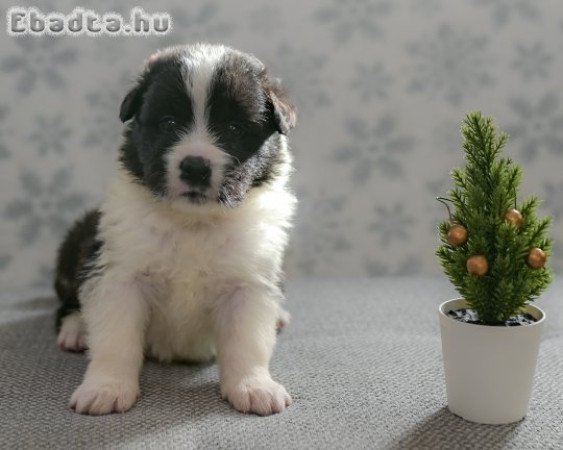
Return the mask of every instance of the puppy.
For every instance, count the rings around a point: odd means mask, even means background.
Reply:
[[[280,287],[283,256],[296,200],[286,185],[293,166],[286,135],[295,124],[296,113],[277,80],[270,77],[264,65],[256,58],[224,46],[196,45],[163,49],[150,57],[134,88],[124,97],[119,116],[126,125],[116,174],[103,204],[76,223],[63,242],[58,255],[55,288],[62,303],[57,313],[58,343],[64,349],[74,351],[88,348],[90,361],[82,383],[71,396],[70,405],[76,412],[95,415],[128,411],[139,396],[139,378],[145,354],[160,361],[218,361],[222,395],[239,411],[267,415],[284,410],[292,401],[285,388],[270,377],[269,364],[276,338],[276,325],[287,323],[287,313],[279,306],[284,297]]]

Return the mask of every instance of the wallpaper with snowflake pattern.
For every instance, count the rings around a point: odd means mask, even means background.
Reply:
[[[462,163],[458,128],[466,111],[477,109],[496,116],[500,127],[511,134],[507,153],[525,166],[524,194],[536,193],[546,198],[541,212],[554,216],[553,236],[563,243],[563,3],[559,0],[324,0],[270,2],[255,0],[183,0],[151,1],[85,0],[80,3],[53,1],[16,4],[65,13],[80,5],[102,13],[114,11],[127,15],[133,6],[142,6],[147,12],[166,11],[174,18],[174,31],[163,37],[8,37],[3,18],[0,42],[0,282],[3,290],[50,285],[56,248],[67,227],[86,209],[98,205],[111,174],[120,137],[119,104],[146,55],[166,45],[204,41],[224,43],[258,55],[285,82],[299,110],[299,122],[291,137],[297,164],[293,187],[301,201],[287,260],[288,276],[366,276],[440,273],[434,254],[437,241],[435,225],[447,213],[433,198],[450,188],[449,170]],[[559,245],[551,263],[557,271],[563,268],[563,245]]]

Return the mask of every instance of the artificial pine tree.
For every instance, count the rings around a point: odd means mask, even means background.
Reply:
[[[467,114],[461,130],[466,163],[466,167],[452,171],[454,187],[442,201],[453,206],[453,214],[449,208],[450,218],[438,225],[442,243],[436,253],[446,274],[477,315],[480,323],[491,325],[501,324],[522,312],[524,306],[535,299],[552,280],[551,271],[543,265],[552,248],[552,240],[547,237],[551,218],[536,218],[536,209],[540,201],[534,195],[518,205],[517,196],[523,170],[508,158],[501,156],[501,151],[509,137],[503,133],[497,134],[492,117],[483,117],[479,111]]]

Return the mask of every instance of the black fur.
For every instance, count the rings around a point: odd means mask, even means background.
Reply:
[[[275,168],[281,162],[278,154],[279,144],[279,134],[286,134],[295,124],[295,111],[282,90],[278,81],[269,77],[262,63],[255,58],[237,51],[229,51],[219,65],[213,75],[207,102],[208,127],[222,150],[233,156],[233,163],[227,168],[217,201],[231,208],[241,202],[250,188],[259,186],[275,177]],[[120,151],[120,160],[126,169],[141,183],[148,187],[157,196],[166,197],[167,174],[164,155],[193,127],[193,106],[186,84],[191,76],[189,64],[185,65],[185,60],[190,58],[190,47],[177,47],[151,59],[135,86],[126,96],[121,106],[120,115],[122,121],[131,120],[125,133],[125,141]],[[171,118],[175,124],[167,129],[166,124]]]
[[[227,153],[233,156],[233,163],[227,168],[220,191],[218,201],[228,206],[235,206],[242,201],[249,189],[259,186],[273,178],[269,174],[279,160],[280,137],[278,121],[273,112],[272,104],[264,84],[268,79],[263,67],[256,59],[239,54],[235,54],[227,58],[214,75],[209,95],[209,120],[210,130],[216,138],[218,146]]]
[[[133,119],[125,131],[125,140],[120,150],[120,161],[133,176],[158,196],[166,196],[167,174],[164,156],[171,147],[180,140],[181,134],[189,131],[193,124],[192,102],[187,93],[183,76],[185,69],[179,59],[179,55],[171,55],[151,63],[139,79],[137,86],[127,94],[121,106],[120,117],[122,121]],[[167,128],[167,121],[172,118],[175,122],[175,127]]]
[[[101,248],[102,244],[98,237],[98,227],[100,214],[97,209],[86,213],[68,232],[59,250],[56,265],[56,277],[54,285],[55,290],[61,302],[56,314],[56,329],[58,330],[64,317],[80,309],[78,294],[80,286],[89,275],[91,265]]]

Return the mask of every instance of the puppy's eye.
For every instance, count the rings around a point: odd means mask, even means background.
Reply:
[[[162,132],[170,132],[177,128],[177,122],[175,118],[171,116],[165,116],[159,123],[159,127]]]
[[[233,122],[228,125],[227,128],[228,131],[231,136],[238,136],[242,135],[244,131],[243,127],[239,124]]]

